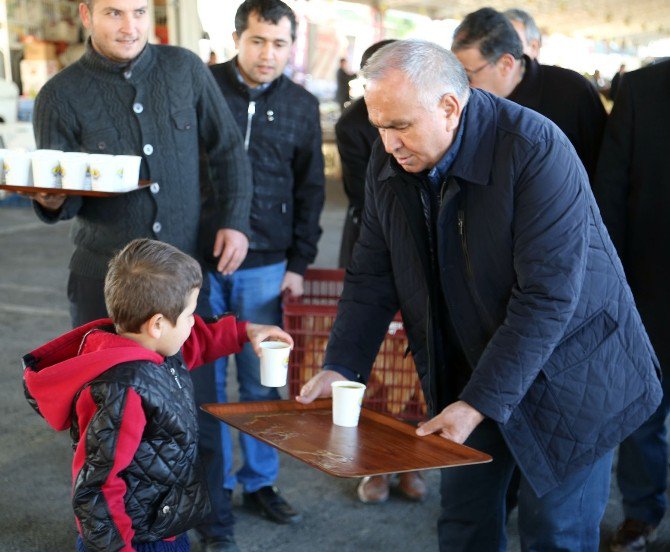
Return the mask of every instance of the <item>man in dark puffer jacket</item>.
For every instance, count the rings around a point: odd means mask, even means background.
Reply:
[[[318,100],[281,73],[287,64],[296,31],[296,21],[294,12],[281,0],[246,0],[236,11],[234,37],[239,55],[226,63],[212,66],[211,70],[235,119],[244,138],[246,153],[251,163],[253,175],[253,194],[250,223],[251,229],[249,251],[239,270],[232,273],[210,256],[213,232],[209,228],[210,216],[217,212],[210,202],[215,196],[204,182],[206,203],[203,211],[202,250],[208,272],[198,312],[207,316],[229,311],[268,324],[281,324],[281,293],[299,296],[303,294],[303,274],[316,255],[320,234],[319,219],[324,200],[324,172]],[[231,508],[231,492],[240,483],[246,505],[278,523],[295,523],[301,516],[278,492],[275,485],[279,470],[279,458],[276,449],[247,435],[240,435],[243,466],[233,472],[232,441],[228,427],[201,415],[201,450],[207,466],[213,511],[208,522],[199,527],[207,551],[222,550],[222,541],[227,541],[229,550],[233,550],[233,518]],[[258,358],[246,347],[235,359],[240,401],[278,400],[278,389],[260,385]],[[220,359],[214,368],[204,367],[194,378],[198,402],[226,402],[227,359]]]
[[[202,279],[199,263],[170,245],[145,239],[133,241],[112,260],[105,284],[105,296],[112,319],[98,320],[77,328],[24,356],[24,379],[28,398],[56,431],[70,428],[75,450],[72,469],[73,485],[73,506],[80,535],[77,546],[78,552],[149,551],[181,552],[189,549],[185,531],[194,526],[210,509],[197,451],[198,427],[189,370],[215,358],[238,351],[249,340],[257,351],[262,340],[272,337],[291,342],[291,337],[277,327],[238,322],[231,315],[209,324],[193,316]]]
[[[640,319],[615,250],[597,210],[586,172],[572,145],[553,123],[535,112],[468,86],[466,73],[453,54],[436,45],[419,41],[399,41],[377,51],[363,70],[367,82],[365,96],[371,122],[381,131],[368,168],[363,225],[345,279],[344,289],[326,353],[325,369],[301,389],[301,403],[330,394],[330,382],[344,378],[366,380],[389,323],[399,307],[432,419],[416,431],[420,436],[433,432],[492,454],[493,463],[442,470],[442,512],[437,529],[441,550],[494,551],[505,550],[505,492],[515,465],[522,473],[519,495],[519,531],[526,550],[597,550],[599,539],[599,524],[607,503],[613,448],[654,412],[661,399],[659,364]]]

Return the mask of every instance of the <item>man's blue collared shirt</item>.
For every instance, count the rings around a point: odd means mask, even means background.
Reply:
[[[446,178],[458,154],[462,141],[465,123],[464,124],[467,105],[466,105],[461,115],[460,121],[460,125],[453,143],[437,163],[427,174],[428,181],[435,192],[439,195],[441,185]]]

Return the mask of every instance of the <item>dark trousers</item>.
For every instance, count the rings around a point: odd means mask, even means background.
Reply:
[[[665,375],[662,381],[663,399],[656,412],[625,440],[620,444],[617,468],[617,482],[622,495],[625,518],[640,520],[655,526],[659,524],[665,513],[667,508],[668,443],[665,423],[670,411],[670,375]]]
[[[104,279],[92,278],[79,275],[71,272],[69,276],[67,288],[67,293],[70,306],[70,315],[73,328],[77,327],[94,320],[108,317],[107,311],[104,298]]]
[[[233,534],[235,520],[232,510],[231,491],[224,488],[225,469],[223,440],[220,421],[198,408],[199,438],[198,447],[210,497],[211,508],[210,512],[202,522],[196,528],[202,537],[209,538],[217,538]],[[218,375],[215,364],[211,363],[202,366],[191,372],[195,395],[197,404],[220,402],[218,396],[218,390],[221,384],[218,380]],[[209,284],[209,279],[205,276],[202,289],[198,299],[197,312],[200,316],[207,318],[213,315],[209,300],[210,291]]]
[[[492,463],[442,469],[441,494],[442,513],[438,521],[438,538],[441,552],[452,551],[502,552],[506,550],[506,491],[516,464],[495,422],[486,419],[472,434],[465,444],[490,454],[493,458]],[[591,466],[572,475],[556,488],[538,498],[523,475],[519,487],[519,534],[523,551],[568,550],[572,552],[597,552],[599,543],[599,525],[605,510],[609,494],[612,458],[614,454],[610,451]]]

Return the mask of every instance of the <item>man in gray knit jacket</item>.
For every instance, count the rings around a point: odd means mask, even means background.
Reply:
[[[194,254],[201,209],[199,182],[199,143],[208,155],[210,177],[215,188],[220,210],[213,253],[227,272],[233,272],[247,256],[251,194],[251,171],[238,128],[205,64],[194,54],[182,48],[147,44],[150,22],[146,0],[89,0],[80,5],[80,17],[90,36],[86,51],[80,60],[52,78],[41,91],[35,103],[34,128],[37,147],[94,153],[141,155],[142,159],[140,178],[153,181],[148,188],[108,198],[33,194],[34,204],[38,217],[50,223],[75,217],[72,234],[75,248],[70,264],[68,291],[73,326],[106,316],[103,292],[104,277],[110,257],[134,238],[146,237],[167,242],[190,254]]]

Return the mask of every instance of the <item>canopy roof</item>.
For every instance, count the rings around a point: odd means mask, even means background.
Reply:
[[[374,5],[382,10],[394,9],[422,14],[434,19],[461,19],[468,13],[485,6],[491,6],[501,11],[511,8],[521,8],[532,15],[543,32],[547,34],[560,33],[571,36],[599,40],[614,40],[623,45],[641,45],[657,39],[670,37],[670,0],[496,0],[495,2],[474,0],[354,0],[362,3]]]

